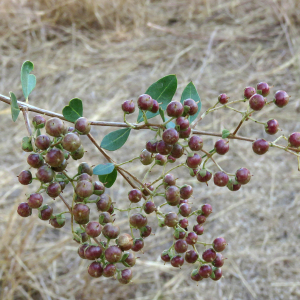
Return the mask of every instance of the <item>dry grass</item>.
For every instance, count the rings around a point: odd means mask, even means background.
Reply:
[[[282,111],[272,106],[265,110],[266,116],[261,113],[256,114],[258,119],[277,118],[284,132],[298,131],[300,76],[299,72],[300,4],[298,0],[232,1],[228,0],[144,1],[135,0],[13,1],[2,0],[0,4],[0,60],[1,70],[0,93],[7,95],[11,89],[21,98],[19,70],[25,58],[34,61],[38,84],[30,99],[32,104],[59,112],[72,97],[80,97],[84,102],[84,114],[92,120],[120,120],[122,116],[119,108],[121,101],[142,94],[149,84],[169,73],[177,73],[179,82],[178,98],[185,85],[192,79],[197,86],[205,108],[211,106],[220,92],[227,92],[233,100],[239,98],[245,86],[264,80],[272,84],[275,90],[283,88],[292,96],[290,105]],[[233,141],[228,155],[217,160],[231,172],[241,166],[249,167],[254,175],[252,182],[236,193],[210,185],[200,185],[186,174],[186,178],[196,189],[195,206],[203,203],[207,197],[214,208],[214,215],[207,225],[203,240],[208,241],[222,234],[229,242],[226,265],[223,270],[225,277],[220,282],[204,281],[197,285],[189,279],[190,265],[178,270],[163,265],[158,254],[170,244],[171,231],[156,228],[154,218],[149,218],[157,234],[147,239],[145,250],[134,269],[134,281],[128,286],[121,286],[113,280],[91,279],[86,272],[87,262],[79,259],[76,252],[77,246],[69,237],[69,225],[58,232],[35,216],[24,220],[16,215],[16,207],[33,188],[18,185],[16,176],[26,165],[26,154],[21,152],[19,144],[26,131],[21,117],[14,125],[8,107],[0,103],[1,124],[0,145],[1,159],[0,182],[0,257],[1,299],[141,299],[206,299],[300,299],[299,228],[300,203],[299,198],[299,175],[295,158],[273,149],[263,157],[254,156],[248,142]],[[224,128],[232,129],[238,122],[230,110],[213,114],[197,126],[202,130],[220,131]],[[139,141],[147,139],[145,131],[132,134],[124,149],[111,155],[119,161],[138,153],[143,146]],[[129,187],[121,177],[110,193],[119,206],[125,206]],[[248,125],[241,128],[241,135],[271,139],[265,134],[262,125]],[[97,164],[105,161],[91,146],[86,146],[88,151],[85,160]],[[94,128],[93,133],[100,141],[110,128]],[[127,168],[139,177],[144,173],[137,164]],[[208,150],[215,139],[206,137],[205,141]],[[63,207],[57,200],[54,204],[55,212]],[[119,224],[125,224],[125,215],[120,215]]]

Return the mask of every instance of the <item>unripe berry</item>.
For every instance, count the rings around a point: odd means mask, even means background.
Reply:
[[[213,262],[216,258],[216,252],[212,249],[207,249],[207,250],[203,252],[202,257],[204,261],[209,262]]]
[[[153,106],[153,101],[152,97],[146,94],[143,94],[139,96],[137,103],[138,103],[138,107],[142,110],[147,111],[151,111],[151,110]]]
[[[188,185],[185,185],[181,187],[180,190],[180,195],[182,199],[189,199],[192,195],[193,194],[193,190],[192,186]]]
[[[77,119],[74,125],[75,129],[82,135],[86,135],[90,132],[91,128],[91,124],[86,118],[82,117],[81,117]]]
[[[266,140],[262,139],[259,139],[254,142],[253,141],[252,148],[254,152],[255,153],[259,155],[262,155],[266,153],[269,149],[269,144]]]
[[[195,263],[199,257],[199,255],[193,250],[188,250],[185,255],[185,258],[186,262],[191,263]]]
[[[151,153],[157,153],[156,146],[157,148],[157,141],[148,141],[146,144],[146,149]]]
[[[200,165],[202,160],[201,156],[200,156],[196,153],[195,152],[193,156],[188,156],[186,162],[187,166],[190,168],[195,169]]]
[[[221,253],[216,253],[216,257],[214,261],[212,263],[215,267],[219,268],[223,266],[224,264],[225,259]]]
[[[155,206],[154,202],[150,201],[147,201],[144,205],[144,211],[146,214],[150,214],[156,210],[156,206]]]
[[[112,224],[112,223],[109,223],[105,224],[102,230],[102,233],[105,238],[110,239],[115,239],[119,236],[120,232],[120,230],[119,226],[115,225]]]
[[[134,100],[128,100],[124,101],[122,105],[122,109],[125,114],[132,114],[135,110],[135,105],[133,101]]]
[[[83,146],[81,145],[77,150],[71,153],[71,157],[75,160],[81,159],[84,155],[85,152]]]
[[[23,185],[29,185],[32,181],[32,175],[30,171],[28,170],[23,170],[18,176],[18,178],[19,182]]]
[[[191,150],[194,151],[198,151],[202,149],[203,145],[203,139],[200,137],[195,135],[191,137],[190,138],[188,144]]]
[[[226,95],[226,94],[222,93],[224,94],[220,94],[218,97],[219,104],[220,103],[224,105],[228,102],[229,97]]]
[[[151,111],[153,113],[157,113],[159,109],[159,105],[157,101],[153,99],[153,105]]]
[[[52,167],[58,167],[62,164],[65,159],[64,155],[62,151],[56,148],[52,148],[46,153],[45,158],[46,163],[48,164]]]
[[[138,239],[134,239],[132,248],[130,249],[133,251],[137,252],[141,250],[141,248],[142,250],[144,246],[144,242],[142,238],[136,238]]]
[[[227,244],[224,238],[223,237],[220,237],[216,238],[213,242],[213,249],[217,252],[221,252],[225,249]]]
[[[207,183],[212,177],[212,173],[209,171],[205,169],[203,169],[198,172],[197,173],[197,180],[200,182],[205,182]],[[205,173],[201,171],[204,170],[205,170]],[[203,174],[202,173],[206,174],[203,176],[202,176]]]
[[[218,172],[214,174],[214,184],[220,187],[226,186],[229,180],[229,178],[227,174],[221,171],[218,171]]]
[[[74,220],[79,224],[87,224],[89,221],[90,208],[86,205],[81,203],[77,203],[73,208],[73,212]]]
[[[171,259],[168,253],[168,250],[164,250],[161,254],[161,259],[165,262],[170,262]]]
[[[261,82],[257,84],[257,91],[261,91],[261,94],[263,97],[267,97],[265,96],[269,95],[270,91],[270,88],[268,84],[264,82]]]
[[[63,134],[64,134],[66,128],[64,122],[61,120],[55,117],[51,118],[46,122],[45,128],[48,135],[55,137],[59,137]]]
[[[30,208],[38,208],[42,205],[43,201],[43,198],[41,194],[37,193],[34,193],[30,195],[27,201],[28,204]]]
[[[141,214],[140,213],[136,213],[132,215],[131,215],[129,219],[130,225],[135,228],[139,228],[143,227],[147,225],[147,218]]]
[[[256,91],[254,87],[246,87],[244,90],[244,96],[246,99],[250,99],[251,97],[252,96],[257,93],[256,92]]]
[[[140,156],[140,162],[144,165],[148,165],[152,163],[154,159],[155,158],[151,156],[153,155],[147,150],[145,149],[141,151]]]
[[[169,117],[173,117],[177,118],[181,116],[183,113],[184,109],[183,105],[179,102],[175,101],[171,101],[168,105],[166,109],[167,114]]]
[[[85,229],[87,234],[91,237],[97,237],[101,234],[102,228],[102,227],[98,222],[92,221],[94,222],[90,222],[87,224]]]
[[[150,236],[151,232],[152,232],[152,228],[148,225],[145,226],[141,228],[140,229],[140,235],[142,238],[146,238],[146,237]]]
[[[240,184],[234,179],[230,179],[227,184],[228,189],[232,191],[237,191],[241,188],[241,184]]]
[[[169,186],[176,185],[176,180],[174,175],[170,174],[166,174],[163,179],[163,182],[165,187]]]
[[[61,187],[59,183],[58,182],[54,182],[50,184],[49,185],[46,190],[46,192],[50,197],[54,198],[60,195],[61,191]]]
[[[41,135],[36,138],[35,143],[36,147],[41,150],[45,150],[48,149],[51,143],[51,142],[50,138],[46,135]]]
[[[80,140],[79,136],[74,133],[69,133],[65,135],[62,141],[62,145],[64,149],[70,152],[74,152],[75,151],[79,148],[81,144],[81,140]]]
[[[222,271],[220,268],[213,271],[214,275],[214,279],[211,275],[211,279],[215,281],[217,281],[222,278]]]
[[[165,219],[164,222],[166,226],[170,227],[174,227],[176,226],[178,222],[178,218],[177,214],[173,212],[169,212],[169,213],[165,215]]]
[[[188,129],[190,124],[189,120],[185,117],[178,117],[176,120],[176,124],[179,128],[179,130],[184,130]]]
[[[19,205],[17,211],[20,216],[23,217],[27,217],[31,215],[32,214],[32,210],[29,206],[28,203],[24,202],[20,204]]]
[[[122,284],[127,284],[131,281],[133,274],[132,276],[132,272],[131,269],[125,269],[123,270],[119,273],[118,274],[117,279],[118,277],[118,281]]]
[[[204,227],[202,225],[198,224],[196,224],[195,226],[194,224],[193,231],[198,235],[202,235],[204,231]]]
[[[259,111],[260,110],[264,107],[265,103],[265,99],[262,95],[258,94],[255,94],[250,98],[249,103],[250,107],[255,111]]]
[[[238,183],[243,185],[248,183],[250,181],[251,177],[250,171],[248,169],[244,168],[240,168],[240,169],[236,171],[235,178]]]
[[[87,247],[84,252],[85,258],[89,260],[94,260],[101,257],[103,251],[101,247],[97,245],[91,245]]]
[[[187,251],[188,247],[188,245],[186,241],[182,239],[180,239],[176,241],[174,245],[174,248],[177,253],[185,253]]]
[[[184,203],[180,205],[179,209],[179,213],[184,217],[190,216],[189,215],[191,212],[191,206],[189,204],[185,203]]]
[[[45,124],[46,124],[46,120],[43,116],[39,115],[37,115],[33,117],[32,123],[36,129],[39,128],[44,128]]]
[[[103,273],[103,268],[101,264],[101,263],[94,261],[96,262],[92,262],[88,268],[88,272],[90,276],[97,278],[101,277]]]
[[[204,278],[206,278],[210,277],[210,276],[212,273],[212,269],[210,265],[202,265],[199,270],[199,275]]]
[[[25,137],[22,139],[22,143],[21,146],[23,151],[28,152],[32,152],[33,150],[32,141],[30,137]]]
[[[174,256],[171,260],[171,265],[174,267],[181,267],[184,263],[184,259],[179,255]]]
[[[93,183],[94,191],[93,193],[96,195],[102,195],[105,191],[105,187],[103,183],[99,181],[96,181]],[[80,176],[83,175],[82,173]]]
[[[171,153],[173,147],[174,146],[166,143],[162,140],[157,143],[156,151],[160,154],[165,155],[166,155],[170,153]]]
[[[272,119],[268,121],[267,122],[265,125],[265,132],[271,135],[273,135],[277,133],[279,129],[279,124],[277,120],[273,119]]]
[[[43,165],[37,170],[36,177],[43,183],[48,183],[52,181],[54,177],[54,171],[47,165]]]
[[[85,198],[89,197],[93,194],[94,190],[94,186],[93,185],[90,181],[84,180],[80,181],[78,181],[75,190],[76,194],[80,197]]]
[[[185,114],[191,115],[195,115],[196,114],[198,110],[198,106],[196,102],[192,99],[187,99],[183,101],[184,110]],[[188,108],[188,109],[186,108],[187,106]]]
[[[284,91],[280,90],[275,93],[274,100],[273,100],[276,106],[280,108],[281,108],[287,105],[289,101],[290,96]]]
[[[155,159],[155,163],[158,165],[162,166],[166,164],[167,162],[167,157],[161,154],[156,154]]]
[[[172,149],[171,154],[174,158],[179,158],[183,155],[184,151],[184,149],[181,145],[177,144],[175,144]]]
[[[208,217],[213,211],[212,206],[209,204],[204,204],[203,206],[202,204],[201,211],[202,209],[202,214],[206,217]]]
[[[142,192],[138,189],[134,189],[132,190],[128,193],[128,197],[130,201],[130,202],[135,203],[137,203],[141,200],[142,196]]]
[[[222,155],[226,154],[229,150],[229,144],[226,140],[222,139],[221,139],[216,142],[214,147],[215,147],[216,152],[221,155]]]
[[[51,217],[53,212],[53,208],[51,207],[47,204],[44,205],[39,208],[39,218],[42,220],[49,220]]]
[[[90,165],[85,162],[83,162],[79,164],[78,169],[78,174],[81,174],[86,173],[90,175],[91,176],[93,175],[93,171],[92,167],[88,166]]]
[[[185,239],[186,239],[187,244],[192,245],[196,244],[198,236],[195,232],[189,232]]]
[[[113,264],[110,264],[106,265],[106,266],[103,271],[103,276],[106,277],[113,277],[115,274],[117,270],[116,271],[116,266]]]
[[[289,137],[288,140],[292,147],[294,147],[298,148],[300,145],[300,132],[296,132],[292,133]]]

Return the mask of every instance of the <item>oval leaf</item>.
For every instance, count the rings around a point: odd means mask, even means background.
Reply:
[[[223,139],[226,138],[231,134],[229,130],[225,129],[222,131],[222,137]]]
[[[110,174],[114,169],[115,168],[113,163],[107,163],[105,164],[100,164],[96,166],[93,170],[93,174],[98,175],[103,175]]]
[[[22,66],[21,71],[21,80],[23,93],[26,100],[27,100],[30,93],[32,92],[36,85],[36,79],[35,75],[29,73],[33,71],[34,67],[33,63],[30,61],[25,61]]]
[[[163,103],[159,106],[164,110],[165,110],[167,106],[172,99],[176,91],[177,87],[177,80],[176,75],[169,75],[160,79],[149,87],[145,93],[149,95],[160,103]],[[146,115],[148,119],[152,118],[160,113],[158,112],[156,113],[146,112]],[[140,109],[137,121],[139,123],[143,121],[143,115],[141,110]]]
[[[196,102],[198,102],[198,110],[196,114],[192,116],[189,116],[189,120],[191,124],[196,118],[200,112],[201,110],[202,104],[200,98],[196,89],[193,83],[191,81],[186,87],[183,92],[181,97],[181,101],[180,101],[183,105],[184,100],[188,99],[192,99]]]
[[[17,102],[16,95],[15,97],[14,93],[10,92],[11,106],[11,112],[12,118],[14,122],[16,121],[20,112],[20,109]]]
[[[124,128],[126,129],[122,129],[114,131],[106,135],[103,139],[100,146],[105,149],[110,151],[114,151],[120,148],[124,145],[128,138],[131,130],[131,128]]]
[[[78,98],[73,98],[75,99],[71,99],[68,106],[65,106],[62,112],[65,119],[71,122],[74,122],[79,118],[83,116],[83,109],[82,100]]]
[[[103,183],[106,188],[110,188],[114,183],[116,181],[117,175],[118,174],[116,169],[115,169],[109,174],[103,175],[99,175],[98,177],[100,182],[101,181]]]

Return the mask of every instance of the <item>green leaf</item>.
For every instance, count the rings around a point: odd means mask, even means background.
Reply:
[[[32,92],[36,85],[36,79],[35,75],[29,73],[33,71],[34,67],[33,63],[30,61],[25,61],[22,66],[21,71],[21,78],[22,88],[25,99],[28,99],[29,94]]]
[[[159,106],[164,110],[165,110],[167,106],[171,101],[176,91],[177,87],[177,80],[176,75],[169,75],[160,79],[149,87],[145,93],[149,95],[154,99],[158,101],[158,103],[163,103]],[[146,111],[146,115],[148,119],[152,118],[160,113],[160,112],[155,113],[147,112]],[[143,115],[141,110],[140,109],[137,121],[139,123],[143,121]]]
[[[192,99],[196,102],[198,102],[198,110],[196,114],[192,116],[189,116],[189,120],[191,124],[196,118],[200,112],[201,110],[202,104],[198,93],[193,83],[194,82],[190,82],[185,88],[182,94],[180,103],[181,102],[183,105],[184,100],[188,99]]]
[[[226,129],[225,128],[222,132],[222,137],[223,139],[228,137],[230,135],[230,131]]]
[[[16,121],[20,112],[20,109],[17,103],[17,101],[16,97],[13,92],[10,92],[11,106],[11,112],[12,118],[14,122]]]
[[[159,113],[164,123],[165,121],[164,111],[160,106],[159,111]]]
[[[98,175],[104,175],[109,174],[113,171],[115,167],[113,163],[107,163],[105,164],[100,164],[96,166],[93,170],[93,174]]]
[[[103,139],[100,146],[105,149],[110,151],[114,151],[120,148],[124,145],[128,138],[131,130],[131,128],[124,128],[126,129],[122,129],[114,131],[106,135]]]
[[[205,169],[201,169],[199,172],[200,176],[202,177],[206,176],[207,170]]]
[[[38,128],[36,132],[36,137],[40,136],[41,134],[41,132],[39,128]]]
[[[114,183],[116,181],[117,175],[118,174],[116,169],[115,169],[109,174],[103,175],[99,175],[98,177],[100,182],[101,181],[103,183],[106,188],[110,188]]]
[[[75,98],[70,100],[69,105],[68,105],[64,107],[62,112],[65,119],[71,122],[74,122],[79,118],[83,116],[83,109],[82,100],[78,98]]]

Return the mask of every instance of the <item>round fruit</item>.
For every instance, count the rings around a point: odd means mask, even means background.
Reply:
[[[103,271],[103,276],[106,277],[113,277],[115,274],[117,270],[115,265],[113,264],[110,264],[106,265],[106,266]]]
[[[145,149],[141,151],[140,156],[140,160],[143,165],[148,165],[152,163],[154,159],[154,157],[152,157],[152,153],[151,153],[147,150]]]
[[[43,198],[41,194],[37,193],[34,193],[30,195],[27,201],[28,204],[30,208],[34,208],[32,209],[38,208],[42,205],[43,201]]]
[[[157,153],[156,149],[157,145],[157,141],[156,140],[154,141],[148,141],[146,144],[146,149],[151,153]]]
[[[154,187],[150,184],[152,183],[145,183],[144,185],[147,189],[151,191],[151,192],[154,191]],[[144,196],[148,196],[151,194],[145,189],[143,189],[142,192]]]
[[[168,253],[169,253],[168,250],[164,250],[161,254],[161,259],[165,262],[170,262],[171,259]]]
[[[199,270],[199,275],[204,278],[206,278],[210,277],[210,276],[212,273],[212,269],[210,265],[202,265]]]
[[[211,277],[212,280],[216,281],[222,278],[222,271],[219,267],[219,269],[217,269],[213,272],[214,274],[214,278]]]
[[[176,184],[176,179],[174,175],[170,174],[166,174],[163,179],[163,182],[165,187],[170,186],[172,186]]]
[[[218,140],[215,144],[215,149],[218,154],[222,155],[226,154],[229,150],[229,143],[223,139]]]
[[[47,165],[42,165],[37,171],[36,176],[40,181],[44,183],[48,183],[52,181],[54,177],[54,171]]]
[[[183,113],[184,109],[183,105],[179,102],[175,101],[171,101],[168,105],[166,109],[167,114],[169,117],[173,117],[177,118],[181,116]]]
[[[180,200],[180,190],[177,186],[173,185],[168,187],[167,188],[165,192],[165,196],[167,201],[171,203],[179,202]]]
[[[212,206],[209,204],[205,204],[201,207],[202,213],[205,217],[207,217],[211,214],[213,210],[212,211]]]
[[[70,152],[74,152],[75,151],[79,148],[81,144],[81,140],[80,140],[79,136],[74,133],[69,133],[65,135],[62,141],[62,145],[64,149]]]
[[[255,153],[259,155],[262,155],[266,153],[269,149],[269,144],[266,140],[262,139],[259,139],[254,142],[253,141],[252,148],[254,152]]]
[[[200,224],[204,224],[206,221],[206,217],[203,215],[198,215],[196,221],[197,219],[197,223]]]
[[[227,244],[224,238],[223,237],[220,237],[216,238],[213,242],[213,249],[217,252],[221,252],[225,249]]]
[[[181,145],[177,144],[175,144],[172,149],[171,154],[174,158],[179,158],[183,155],[184,151],[184,149]]]
[[[94,221],[92,221],[87,224],[85,229],[87,234],[91,237],[97,237],[101,234],[102,228],[102,227],[98,222]]]
[[[273,135],[277,133],[279,129],[279,124],[277,120],[273,119],[272,119],[268,121],[267,122],[265,125],[265,132],[271,135]]]
[[[176,124],[179,128],[179,130],[184,130],[189,128],[190,123],[188,119],[189,118],[183,117],[178,117],[176,120]]]
[[[42,116],[40,115],[36,115],[35,117],[34,115],[32,122],[35,128],[42,128],[44,127],[46,123],[46,119]]]
[[[155,159],[155,163],[158,165],[162,166],[166,164],[167,163],[167,159],[166,156],[165,156],[161,154],[156,154]]]
[[[159,109],[159,103],[155,100],[153,98],[153,105],[151,111],[153,113],[157,113]]]
[[[122,270],[119,274],[118,272],[118,281],[122,284],[127,284],[131,281],[133,274],[132,276],[132,272],[131,269],[126,269]]]
[[[120,235],[117,241],[117,244],[122,251],[126,251],[131,249],[133,245],[133,239],[131,235],[126,233],[124,233]]]
[[[178,218],[177,214],[173,212],[170,212],[165,215],[165,219],[164,222],[166,226],[170,227],[174,227],[176,226],[178,222]]]
[[[141,200],[142,196],[142,192],[138,189],[134,189],[132,190],[128,193],[128,197],[130,201],[130,202],[135,203],[137,203]]]
[[[128,253],[125,253],[129,255],[127,257],[124,261],[122,258],[122,262],[125,266],[129,267],[133,267],[135,265],[136,261],[136,259],[133,253],[129,252],[131,253],[126,252]]]
[[[179,255],[174,256],[171,260],[171,265],[174,267],[181,267],[184,263],[184,259]]]
[[[203,169],[198,172],[197,173],[197,180],[200,182],[205,182],[207,183],[212,177],[212,173],[210,171]],[[202,170],[205,170],[206,172],[204,176],[202,176],[203,174],[202,175]]]
[[[125,114],[132,114],[135,110],[135,105],[133,101],[134,100],[128,100],[124,101],[122,105],[122,109]]]
[[[132,248],[130,249],[133,251],[137,252],[141,250],[144,246],[144,242],[142,238],[136,238],[138,239],[134,239]]]
[[[188,203],[184,203],[180,205],[179,209],[179,213],[184,217],[186,217],[190,215],[191,211],[191,207]]]
[[[23,185],[29,185],[32,181],[32,175],[30,171],[28,170],[23,170],[18,176],[18,178],[19,182]]]
[[[84,198],[90,197],[93,193],[94,192],[94,188],[93,184],[89,181],[85,180],[81,181],[79,181],[76,186],[75,191],[78,196]]]
[[[180,190],[180,195],[182,199],[189,199],[192,195],[193,194],[193,190],[192,186],[188,185],[185,185],[181,187]]]
[[[237,191],[241,188],[241,184],[240,184],[234,179],[230,179],[228,183],[227,184],[228,189],[232,191]]]
[[[46,190],[46,192],[50,197],[54,198],[60,195],[61,191],[61,187],[59,183],[58,182],[54,182],[50,184],[49,185]]]
[[[198,260],[199,256],[194,250],[188,250],[185,255],[185,258],[186,262],[190,263],[194,263]]]
[[[73,214],[75,221],[79,224],[87,224],[89,221],[90,208],[86,205],[81,203],[77,203],[73,208]]]
[[[214,174],[214,184],[220,187],[226,186],[229,180],[229,178],[227,174],[221,171],[218,171],[218,172]]]
[[[53,208],[51,207],[47,204],[46,204],[42,206],[41,207],[39,211],[39,218],[42,220],[49,220],[51,217],[53,212]]]
[[[198,151],[202,149],[203,145],[203,139],[200,137],[195,135],[191,137],[190,138],[188,144],[191,150],[194,151]]]
[[[180,130],[179,133],[179,137],[185,139],[185,138],[189,138],[189,137],[191,133],[191,127],[190,127],[185,130]]]
[[[98,200],[96,204],[98,211],[102,211],[105,212],[109,210],[112,203],[112,201],[109,195],[105,194],[102,194],[100,197],[99,202]]]
[[[99,219],[99,223],[102,225],[109,223],[112,223],[113,220],[111,214],[108,212],[102,212],[101,214],[100,212]]]
[[[252,96],[257,93],[256,92],[256,91],[254,87],[246,87],[244,90],[244,96],[246,99],[250,99],[251,97]]]
[[[204,231],[204,227],[202,225],[198,224],[196,224],[195,226],[194,224],[193,231],[198,235],[202,235]]]
[[[296,148],[300,147],[300,132],[295,132],[293,133],[289,136],[288,140],[292,147],[296,147]]]
[[[56,148],[52,148],[46,153],[45,158],[46,163],[48,164],[52,167],[58,167],[62,164],[65,159],[64,155],[62,151]]]
[[[46,122],[45,128],[48,135],[55,137],[59,137],[64,133],[66,128],[64,122],[61,120],[55,117],[51,118]]]
[[[200,156],[196,153],[192,156],[188,156],[186,162],[187,166],[190,168],[195,169],[200,165],[202,160],[201,156]]]
[[[196,114],[198,110],[198,106],[196,102],[192,99],[186,99],[185,101],[184,99],[183,107],[184,105],[184,110],[185,114],[191,115],[195,115]],[[185,108],[188,107],[188,109]]]
[[[274,98],[274,102],[277,107],[281,108],[287,105],[289,101],[290,96],[284,91],[280,90],[276,92]]]
[[[65,159],[64,159],[61,165],[57,167],[52,167],[52,169],[56,172],[61,172],[65,170],[68,164],[67,160]]]
[[[264,107],[265,103],[265,99],[262,95],[258,94],[255,94],[250,98],[249,103],[250,107],[255,111],[259,111],[260,110]]]
[[[94,194],[97,195],[102,195],[105,191],[105,187],[103,183],[99,181],[95,181],[93,184],[94,188]],[[83,175],[82,173],[81,175]],[[91,179],[92,181],[92,178]]]
[[[257,84],[257,91],[261,91],[261,95],[264,97],[266,97],[270,92],[270,88],[268,84],[264,82],[261,82]]]
[[[145,226],[141,228],[140,229],[140,235],[142,238],[146,238],[146,237],[150,236],[151,232],[152,232],[152,228],[148,225]]]
[[[120,230],[119,226],[115,225],[112,224],[112,223],[108,223],[104,225],[102,232],[103,236],[108,239],[115,239],[119,236],[120,232]]]
[[[225,259],[221,253],[216,253],[216,257],[214,261],[212,263],[215,267],[219,268],[223,266],[224,264]]]
[[[145,94],[143,94],[139,96],[137,103],[138,103],[138,107],[142,110],[146,111],[150,111],[152,109],[153,105],[153,100],[150,95]]]
[[[191,273],[191,279],[195,281],[200,281],[204,278],[202,277],[201,277],[198,271],[198,269],[194,269]]]
[[[177,131],[173,128],[169,128],[163,132],[162,137],[163,141],[167,144],[174,145],[179,139],[179,135]]]
[[[36,138],[35,143],[36,147],[41,150],[45,150],[48,149],[51,143],[51,142],[50,138],[46,135],[40,135]]]
[[[144,211],[146,214],[150,214],[156,210],[156,206],[155,206],[154,202],[150,201],[147,201],[144,205]]]
[[[186,241],[182,239],[180,239],[176,241],[174,245],[174,248],[177,253],[185,253],[187,251],[188,247],[188,245]]]
[[[62,228],[65,224],[65,220],[61,218],[57,219],[59,218],[56,216],[55,217],[50,219],[49,221],[50,225],[51,225],[55,228]]]
[[[85,258],[89,260],[94,260],[101,257],[103,251],[101,247],[97,245],[91,245],[87,247],[84,252]]]
[[[129,219],[130,225],[135,228],[139,228],[143,227],[147,225],[147,218],[141,214],[140,213],[136,213],[132,215],[131,215]]]
[[[96,262],[92,262],[88,268],[88,272],[90,276],[97,278],[101,277],[103,273],[103,268],[101,264],[101,263],[94,261]]]
[[[23,217],[27,217],[31,215],[32,214],[32,210],[29,206],[28,203],[24,202],[20,204],[19,205],[17,211],[20,216]]]
[[[244,168],[241,168],[236,171],[235,178],[238,183],[243,185],[248,183],[250,181],[251,177],[250,171],[248,169]]]
[[[219,104],[220,103],[224,105],[229,102],[228,101],[229,98],[226,94],[222,93],[224,94],[220,94],[218,97]]]
[[[82,117],[81,117],[77,119],[74,125],[75,128],[80,134],[84,135],[86,135],[90,132],[91,128],[91,124],[86,118]]]
[[[77,150],[71,153],[71,157],[75,160],[81,159],[84,155],[85,152],[83,146],[81,145]]]
[[[198,235],[194,232],[189,232],[187,236],[186,235],[186,240],[187,244],[192,245],[196,244],[198,237]]]
[[[157,143],[156,151],[160,154],[162,155],[166,155],[170,153],[171,153],[173,147],[174,146],[166,143],[162,140]]]
[[[84,254],[85,249],[89,246],[87,243],[85,244],[81,244],[83,245],[79,246],[78,251],[77,251],[79,256],[83,259],[87,259],[86,258]]]
[[[107,261],[111,263],[115,263],[120,261],[122,257],[122,251],[118,246],[114,245],[113,246],[109,246],[105,251],[105,257]]]
[[[216,258],[216,253],[214,249],[207,249],[207,250],[203,252],[202,257],[204,261],[209,262],[213,262]]]

